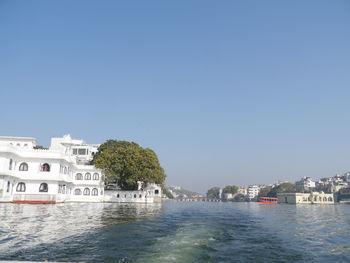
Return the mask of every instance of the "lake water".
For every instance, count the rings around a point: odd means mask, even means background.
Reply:
[[[176,202],[168,201],[161,204],[146,205],[142,204],[67,204],[45,205],[0,204],[0,260],[34,260],[96,262],[270,262],[350,262],[350,205],[265,205],[257,203],[230,203]]]

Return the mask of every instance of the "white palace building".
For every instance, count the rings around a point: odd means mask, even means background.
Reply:
[[[161,194],[161,190],[160,186],[153,184],[148,185],[145,189],[140,189],[136,191],[129,191],[115,190],[111,191],[105,190],[102,171],[91,164],[92,157],[97,151],[99,145],[87,144],[82,140],[72,139],[69,134],[59,138],[51,138],[51,144],[49,149],[35,149],[36,141],[34,138],[22,137],[10,137],[0,136],[0,202],[27,203],[51,203],[74,202],[129,202],[146,203],[160,201]]]

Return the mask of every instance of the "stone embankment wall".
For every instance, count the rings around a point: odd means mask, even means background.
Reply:
[[[121,191],[115,190],[106,190],[104,194],[103,202],[128,203],[152,203],[157,200],[154,200],[154,196],[149,194],[148,191],[141,191],[143,190],[135,191],[125,191],[119,190]]]

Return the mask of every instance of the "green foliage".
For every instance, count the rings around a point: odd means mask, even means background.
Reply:
[[[40,145],[37,145],[32,148],[34,149],[42,149],[46,150],[49,149]]]
[[[98,168],[103,169],[105,176],[105,183],[115,183],[125,190],[133,190],[137,189],[137,181],[141,181],[145,183],[156,183],[163,186],[166,176],[163,169],[160,165],[157,155],[150,149],[140,147],[137,143],[132,142],[113,140],[109,140],[98,147],[98,152],[94,155],[93,164]]]
[[[263,197],[267,197],[269,193],[272,189],[272,186],[266,186],[262,188],[261,188],[259,192],[259,195],[257,196]]]
[[[301,192],[301,193],[305,192],[305,190],[303,186],[301,185],[296,185],[296,192]]]
[[[272,197],[277,197],[277,193],[292,193],[296,192],[296,189],[295,184],[294,184],[287,182],[286,183],[282,183],[277,186],[273,187],[269,192],[267,195],[267,196]]]
[[[170,199],[174,199],[174,197],[170,191],[166,188],[163,188],[162,190],[163,194],[164,194]]]
[[[214,198],[219,199],[220,197],[220,187],[214,187],[210,188],[207,192],[207,197],[210,198]]]
[[[244,195],[239,193],[240,194],[236,194],[233,199],[233,201],[237,202],[244,201],[245,196]]]
[[[237,193],[238,189],[238,187],[234,185],[228,185],[230,186],[225,186],[223,189],[223,193],[229,193],[233,194]]]
[[[198,196],[199,194],[195,192],[188,190],[187,190],[183,188],[171,187],[167,187],[167,189],[171,189],[173,193],[177,196],[184,196],[191,197]]]
[[[331,189],[329,188],[332,188],[328,185],[318,185],[315,187],[315,191],[317,192],[321,192],[322,191],[326,193],[331,193]]]

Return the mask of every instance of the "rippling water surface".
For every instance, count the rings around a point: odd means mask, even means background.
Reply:
[[[261,262],[350,262],[350,205],[303,205],[299,206],[289,205],[264,205],[256,203],[238,203],[170,202],[149,205],[139,204],[67,204],[45,205],[0,204],[0,260],[34,260],[96,262]]]

